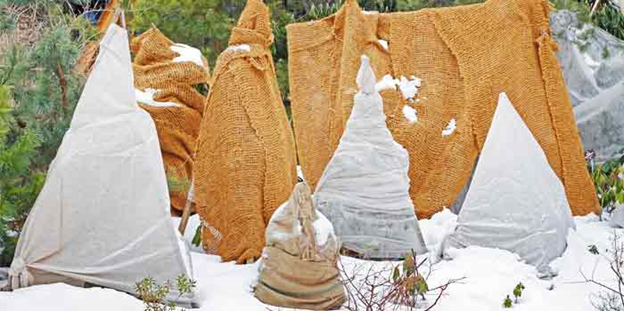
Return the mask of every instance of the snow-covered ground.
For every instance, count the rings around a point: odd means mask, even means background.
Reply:
[[[583,281],[582,271],[587,276],[593,275],[596,280],[613,285],[614,278],[609,269],[607,258],[602,255],[610,245],[610,239],[615,231],[604,222],[600,222],[596,216],[575,217],[576,231],[571,231],[568,238],[568,247],[564,255],[551,265],[559,274],[552,280],[542,280],[537,277],[535,268],[520,261],[518,256],[503,250],[476,247],[450,250],[447,254],[449,258],[434,264],[432,273],[428,281],[430,289],[453,279],[465,277],[461,282],[450,286],[434,310],[503,310],[502,303],[506,295],[511,294],[516,284],[521,281],[526,288],[518,304],[514,304],[513,310],[554,311],[593,310],[591,300],[601,288]],[[5,311],[57,311],[100,311],[120,310],[127,311],[143,311],[142,302],[127,294],[108,289],[95,288],[83,289],[61,284],[35,286],[13,292],[0,292],[0,310]],[[221,263],[219,257],[199,253],[196,247],[192,255],[195,277],[198,282],[198,294],[203,302],[201,310],[217,311],[222,310],[279,310],[264,305],[255,299],[251,291],[257,275],[258,263],[251,265],[236,265],[232,262]],[[456,223],[456,216],[446,209],[428,220],[421,220],[420,225],[429,248],[433,255],[446,234],[453,231]],[[342,257],[345,268],[357,265],[389,265],[383,262],[373,263]],[[185,238],[191,240],[199,221],[195,215],[191,220]],[[596,245],[601,255],[594,255],[587,250],[590,245]]]

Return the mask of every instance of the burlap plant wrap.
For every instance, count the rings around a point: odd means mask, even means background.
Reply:
[[[224,261],[235,260],[240,263],[259,258],[265,243],[264,238],[265,227],[276,208],[288,199],[297,178],[294,139],[280,95],[270,49],[273,40],[268,9],[260,0],[249,0],[236,27],[232,31],[229,47],[218,57],[202,123],[198,142],[194,175],[194,193],[198,211],[204,222],[202,241],[204,248],[221,256]]]
[[[188,188],[192,180],[195,146],[204,109],[205,97],[195,89],[196,85],[203,84],[207,85],[209,81],[209,71],[207,59],[202,58],[203,67],[191,61],[175,62],[174,58],[181,56],[170,48],[175,44],[155,28],[153,28],[133,39],[131,43],[131,50],[135,55],[133,66],[135,87],[140,90],[151,89],[159,90],[154,94],[154,100],[158,102],[172,102],[180,105],[167,107],[156,107],[144,104],[140,104],[153,118],[157,128],[163,158],[168,176],[182,182],[182,187],[170,189],[171,206],[173,214],[178,214],[183,210],[186,203]]]
[[[345,300],[345,294],[337,264],[340,248],[340,243],[333,231],[333,227],[327,218],[315,210],[311,195],[311,191],[306,183],[297,183],[289,200],[282,205],[274,214],[267,226],[266,237],[266,246],[263,251],[263,257],[257,284],[254,291],[256,298],[265,303],[276,306],[303,309],[328,310],[340,307]]]
[[[470,176],[476,158],[483,146],[500,92],[506,92],[544,150],[551,166],[564,184],[573,215],[581,215],[597,211],[598,201],[584,161],[582,146],[556,55],[557,46],[551,37],[548,16],[548,2],[544,0],[491,0],[483,4],[400,13],[382,14],[361,11],[355,0],[348,0],[338,13],[325,19],[287,26],[289,50],[289,71],[293,118],[299,158],[306,180],[314,187],[337,146],[353,104],[360,55],[369,55],[377,78],[389,74],[397,78],[415,76],[423,80],[416,100],[409,102],[397,90],[382,91],[387,124],[396,140],[410,152],[410,178],[413,182],[410,191],[419,218],[428,217],[453,203]],[[401,112],[404,104],[416,108],[419,120],[412,124]],[[452,134],[445,136],[441,134],[451,119],[455,119],[457,126]],[[380,38],[390,43],[387,50]]]

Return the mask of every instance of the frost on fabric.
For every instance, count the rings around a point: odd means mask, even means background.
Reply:
[[[415,109],[407,105],[405,105],[402,110],[405,117],[410,123],[415,123],[418,121],[417,112]]]
[[[227,51],[240,52],[250,52],[251,50],[250,46],[246,44],[241,44],[237,45],[234,45],[230,46],[226,49]]]
[[[389,50],[389,46],[388,41],[380,39],[379,38],[378,43],[387,51]]]
[[[447,126],[442,132],[442,136],[448,136],[452,134],[455,131],[456,127],[456,121],[454,118],[450,120]]]
[[[202,52],[198,49],[184,44],[176,43],[169,48],[173,51],[181,55],[173,59],[174,62],[192,62],[204,68],[204,64],[202,60]]]
[[[155,101],[153,97],[159,91],[155,89],[148,88],[143,91],[139,90],[140,89],[135,89],[135,94],[137,102],[154,107],[163,107],[161,108],[170,107],[179,107],[180,105],[176,103],[172,102],[161,102]]]

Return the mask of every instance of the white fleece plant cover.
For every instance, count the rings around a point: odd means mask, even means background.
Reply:
[[[546,275],[551,274],[548,264],[564,252],[569,228],[575,228],[563,185],[549,165],[542,149],[524,122],[514,108],[505,93],[500,93],[498,105],[468,192],[458,217],[458,225],[455,232],[445,239],[445,247],[465,247],[472,245],[508,250],[517,254],[528,263],[537,267],[539,272]]]
[[[113,23],[109,28],[101,42],[99,55],[78,104],[70,127],[51,166],[44,186],[28,218],[19,240],[10,272],[10,285],[15,289],[45,282],[57,282],[69,279],[134,293],[135,283],[149,276],[161,284],[168,280],[174,282],[179,275],[193,276],[189,253],[171,225],[167,184],[155,125],[149,114],[137,106],[133,84],[133,77],[127,32]],[[191,302],[193,295],[184,295],[178,302]],[[175,299],[179,295],[174,291],[170,296]]]
[[[408,152],[394,140],[386,125],[386,117],[383,112],[382,98],[375,88],[375,76],[366,56],[363,56],[361,66],[357,75],[357,83],[360,90],[355,96],[355,103],[339,145],[318,183],[314,196],[317,209],[331,221],[345,248],[357,252],[365,257],[378,259],[387,258],[402,258],[413,249],[418,255],[427,252],[414,210],[414,206],[409,194],[410,181],[408,175],[409,163]]]

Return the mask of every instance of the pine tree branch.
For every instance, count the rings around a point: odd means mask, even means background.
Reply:
[[[60,62],[58,62],[57,65],[57,75],[59,79],[59,83],[61,88],[61,103],[63,108],[63,112],[67,111],[69,106],[67,98],[67,82],[62,68]]]

